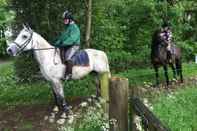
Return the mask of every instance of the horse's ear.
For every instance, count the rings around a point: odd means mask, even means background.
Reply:
[[[23,24],[23,28],[26,29],[28,29],[26,25],[27,24]]]
[[[26,24],[23,24],[24,29],[26,29],[30,31],[32,31],[32,30],[28,23],[24,23]]]

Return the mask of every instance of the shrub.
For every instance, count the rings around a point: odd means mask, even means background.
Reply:
[[[131,53],[123,51],[118,51],[120,52],[113,52],[107,53],[110,64],[110,67],[112,71],[118,72],[127,70],[131,68],[138,68],[147,67],[147,65],[150,65],[150,57],[145,54],[147,53],[132,55]]]
[[[17,57],[14,61],[14,67],[15,75],[19,81],[26,82],[30,82],[34,80],[36,80],[36,76],[37,76],[39,71],[39,67],[37,63],[33,57],[33,56],[32,52],[24,52],[26,53],[19,55],[21,56],[17,56]]]
[[[4,57],[7,56],[6,49],[7,46],[6,43],[5,39],[0,39],[0,57]]]

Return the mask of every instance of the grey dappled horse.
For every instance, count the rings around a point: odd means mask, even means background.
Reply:
[[[65,116],[65,112],[69,111],[68,110],[68,106],[65,100],[65,99],[62,82],[66,68],[66,67],[62,62],[60,56],[60,52],[58,48],[57,53],[55,49],[55,48],[48,43],[44,38],[37,33],[35,32],[29,27],[24,26],[17,37],[13,43],[9,44],[7,51],[10,55],[15,56],[19,54],[23,51],[32,50],[34,51],[34,54],[39,64],[41,72],[44,77],[47,80],[51,82],[53,86],[52,87],[54,94],[55,100],[55,104],[58,105],[59,109],[63,109],[63,116]],[[85,51],[88,55],[89,59],[89,66],[73,66],[72,75],[72,79],[79,79],[85,76],[91,72],[93,71],[98,73],[99,74],[106,72],[108,72],[110,78],[110,71],[109,66],[108,59],[106,55],[103,51],[92,49],[85,49]]]

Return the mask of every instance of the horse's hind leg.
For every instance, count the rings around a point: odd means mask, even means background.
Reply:
[[[159,80],[158,67],[154,66],[155,73],[156,79],[156,86],[159,86]]]
[[[166,83],[168,87],[169,83],[168,70],[167,65],[164,65],[163,68],[164,68],[164,72],[166,80]]]
[[[95,79],[96,83],[96,96],[97,98],[101,96],[101,87],[99,86],[101,86],[100,82],[100,78],[98,72],[96,75],[96,81]]]
[[[182,64],[180,59],[176,59],[176,67],[177,73],[180,77],[181,82],[183,82],[182,68]]]
[[[172,69],[173,73],[173,77],[176,81],[176,70],[173,63],[170,64],[170,65]]]

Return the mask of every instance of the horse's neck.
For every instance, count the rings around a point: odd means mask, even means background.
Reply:
[[[47,49],[49,48],[55,48],[49,44],[45,39],[38,34],[34,32],[34,39],[33,37],[34,41],[33,40],[34,44],[33,42],[34,46],[34,49],[39,49],[37,50],[35,50],[34,53],[36,57],[36,58],[41,65],[53,63],[54,58],[55,59],[59,60],[58,54],[55,54],[55,49]],[[39,50],[40,49],[45,49],[47,50]]]

